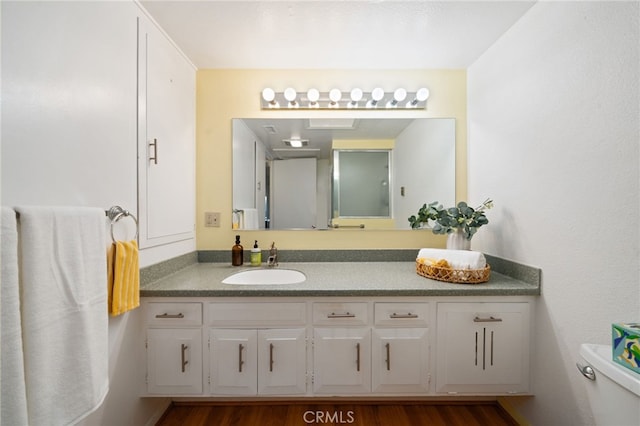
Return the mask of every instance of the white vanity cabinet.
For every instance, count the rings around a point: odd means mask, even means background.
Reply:
[[[149,394],[170,395],[186,395],[201,394],[203,389],[202,338],[201,334],[202,318],[202,303],[147,303],[144,308],[147,328],[145,342],[147,368],[146,369],[146,389]]]
[[[294,395],[306,393],[307,373],[306,307],[305,303],[208,303],[209,343],[210,393],[214,395]]]
[[[364,302],[339,302],[319,302],[313,303],[313,392],[320,394],[359,394],[371,392],[371,328],[365,326],[369,325],[369,305]]]
[[[349,328],[337,327],[335,328],[314,328],[314,337],[313,392],[319,394],[359,394],[371,392],[371,328],[355,327]]]
[[[138,19],[138,183],[139,205],[139,241],[142,248],[193,238],[195,233],[195,68],[169,39],[145,14],[141,13]]]
[[[529,303],[507,303],[437,303],[437,319],[438,323],[436,349],[437,354],[436,393],[494,394],[529,393],[530,307]]]
[[[220,397],[356,397],[489,396],[529,393],[529,355],[533,296],[406,297],[291,297],[188,297],[184,298],[156,297],[143,299],[146,340],[146,372],[145,395]]]
[[[429,322],[429,303],[388,303],[384,302],[374,304],[375,327],[372,332],[372,392],[377,393],[425,393],[429,391],[430,380],[429,363],[429,330],[427,326]]]
[[[306,390],[306,329],[272,329],[256,330],[234,329],[210,329],[210,365],[211,393],[221,395],[285,395],[304,394]]]

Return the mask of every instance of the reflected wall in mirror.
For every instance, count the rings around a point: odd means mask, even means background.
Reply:
[[[261,119],[232,119],[233,169],[233,227],[240,229],[321,229],[357,226],[366,229],[410,229],[408,218],[425,203],[437,201],[445,205],[453,205],[455,201],[455,119],[445,118],[406,119],[383,118],[349,119],[266,118]],[[388,150],[390,166],[388,212],[385,218],[345,218],[335,214],[332,189],[333,154],[334,150],[363,151]],[[379,183],[366,180],[360,190],[366,193]]]

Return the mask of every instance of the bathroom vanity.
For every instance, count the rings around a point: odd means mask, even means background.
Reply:
[[[241,269],[218,263],[198,263],[144,286],[141,292],[144,323],[143,392],[144,396],[217,397],[355,397],[491,396],[529,393],[529,354],[531,345],[533,304],[540,291],[539,282],[529,282],[493,272],[489,283],[468,285],[453,284],[430,280],[417,275],[413,262],[310,262],[279,265],[304,272],[307,278],[303,283],[284,285],[225,285],[221,280]]]

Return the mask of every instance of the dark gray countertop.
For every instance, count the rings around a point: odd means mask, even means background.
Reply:
[[[277,285],[229,285],[220,283],[223,279],[234,273],[254,268],[249,266],[233,267],[226,263],[195,263],[159,279],[141,285],[141,297],[248,297],[287,296],[291,297],[360,296],[505,296],[540,295],[540,280],[529,282],[511,277],[492,270],[490,280],[480,284],[454,284],[424,278],[416,273],[415,262],[397,261],[399,262],[293,262],[281,263],[277,268],[294,269],[303,272],[307,278],[305,282],[299,284]]]

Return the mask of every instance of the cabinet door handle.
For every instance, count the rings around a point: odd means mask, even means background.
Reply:
[[[477,366],[478,364],[478,333],[476,330],[475,335],[475,356],[474,365]]]
[[[271,342],[269,349],[269,371],[272,372],[273,370],[273,366],[274,362],[273,355],[274,346]]]
[[[386,367],[389,372],[390,368],[390,343],[386,343],[385,348],[386,346]]]
[[[244,348],[244,345],[240,344],[239,343],[238,356],[238,371],[241,372],[242,372],[242,367],[244,363],[243,359],[242,358],[242,352]]]
[[[181,371],[184,373],[186,369],[186,365],[190,362],[186,359],[186,352],[189,347],[189,346],[185,344],[181,344]]]
[[[403,314],[392,313],[390,316],[391,319],[408,319],[406,318],[413,319],[418,318],[418,315],[416,314],[412,314],[411,312],[407,312],[409,313]]]
[[[357,357],[356,358],[357,370],[359,373],[360,369],[360,343],[357,343],[356,346]]]
[[[327,318],[354,318],[356,315],[352,313],[348,312],[342,313],[333,313],[333,312],[329,314],[328,313]]]
[[[158,164],[158,145],[157,138],[155,138],[152,140],[154,141],[149,143],[149,148],[153,147],[154,148],[154,152],[152,157],[150,153],[149,155],[149,161],[153,161],[155,163],[153,164]]]
[[[162,314],[158,314],[155,316],[156,318],[165,319],[179,319],[184,318],[184,314],[183,313],[173,314],[164,313]]]
[[[501,318],[497,318],[493,316],[491,316],[488,318],[482,318],[478,316],[476,316],[473,321],[476,322],[502,322],[502,320]]]

